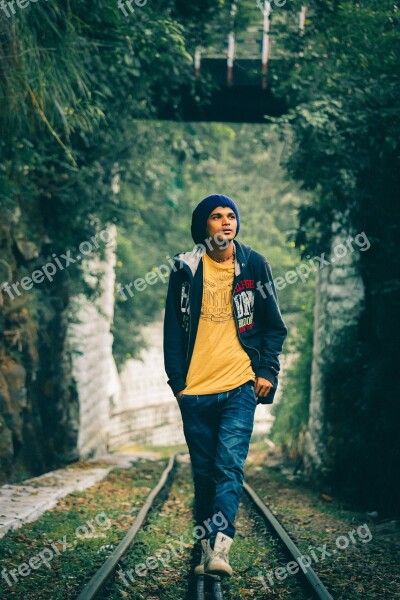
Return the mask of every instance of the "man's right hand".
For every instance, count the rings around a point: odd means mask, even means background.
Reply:
[[[177,401],[179,401],[184,392],[184,389],[182,390],[181,391],[177,393],[175,397],[176,397]]]

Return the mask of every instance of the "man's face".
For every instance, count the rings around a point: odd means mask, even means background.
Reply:
[[[237,222],[235,213],[231,208],[219,206],[214,209],[210,214],[207,220],[206,229],[207,236],[208,236],[216,240],[220,240],[220,243],[225,241],[227,243],[235,237],[237,229]]]

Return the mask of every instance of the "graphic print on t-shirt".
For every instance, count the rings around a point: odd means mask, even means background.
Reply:
[[[255,377],[250,358],[242,346],[238,336],[232,302],[232,286],[234,278],[234,264],[219,264],[205,254],[203,258],[203,291],[199,322],[193,351],[187,375],[185,393],[188,395],[217,393],[235,388],[250,380],[254,381]],[[250,301],[247,296],[243,306],[247,307]],[[241,288],[240,294],[245,293],[250,290]]]
[[[205,274],[203,282],[203,300],[201,308],[200,318],[211,321],[223,323],[233,318],[231,299],[232,274],[229,269],[214,273],[214,279],[209,279]]]

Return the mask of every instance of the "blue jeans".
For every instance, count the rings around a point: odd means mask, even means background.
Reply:
[[[254,421],[254,416],[257,400],[254,389],[254,382],[250,381],[226,392],[203,395],[182,395],[179,402],[183,423],[183,428],[191,459],[195,494],[195,512],[196,524],[203,527],[213,544],[217,532],[222,531],[232,539],[235,534],[234,523],[242,491],[244,475],[243,467],[247,457]],[[224,514],[223,522],[213,515]],[[203,525],[208,519],[208,526]]]

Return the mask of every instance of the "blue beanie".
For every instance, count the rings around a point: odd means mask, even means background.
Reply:
[[[236,236],[239,232],[240,226],[239,214],[238,209],[234,201],[227,196],[218,194],[213,194],[203,199],[194,210],[192,214],[191,234],[195,244],[203,244],[207,236],[206,229],[207,220],[211,212],[218,206],[227,206],[231,208],[236,215],[237,225]]]

